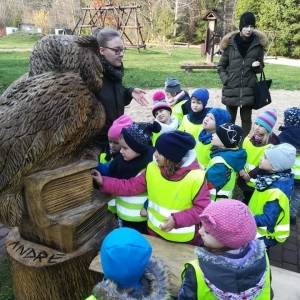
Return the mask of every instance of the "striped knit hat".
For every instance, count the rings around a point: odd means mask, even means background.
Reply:
[[[267,110],[258,115],[256,119],[255,118],[255,123],[259,124],[265,128],[269,133],[271,133],[273,128],[274,127],[277,120],[277,113],[275,109],[270,109],[268,110]]]

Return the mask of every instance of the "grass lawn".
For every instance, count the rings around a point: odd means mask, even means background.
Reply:
[[[134,49],[128,49],[124,58],[125,73],[124,82],[125,86],[136,86],[147,89],[154,88],[163,88],[166,77],[173,77],[179,80],[183,88],[203,87],[208,88],[222,88],[221,83],[216,70],[196,70],[192,73],[187,73],[180,69],[180,64],[190,62],[205,62],[205,58],[201,58],[199,53],[201,49],[195,48],[168,48],[172,55],[168,55],[163,48],[151,46],[146,50],[141,50],[140,54]],[[28,67],[30,52],[0,52],[0,94],[15,80],[23,74],[28,71]],[[267,64],[265,70],[266,78],[273,78],[272,89],[300,90],[300,68],[288,66]],[[217,62],[220,57],[215,57],[213,61]]]
[[[0,49],[4,49],[25,48],[32,48],[35,43],[43,36],[45,35],[41,34],[30,34],[23,32],[18,32],[2,37],[0,40]]]

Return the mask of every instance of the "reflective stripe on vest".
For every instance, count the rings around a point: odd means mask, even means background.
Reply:
[[[146,177],[149,203],[148,208],[148,227],[166,240],[177,242],[187,242],[192,240],[195,235],[195,225],[182,228],[174,229],[169,232],[162,231],[159,226],[165,223],[164,219],[174,213],[188,209],[193,208],[193,201],[202,186],[204,179],[204,171],[199,169],[190,171],[181,179],[177,181],[171,181],[164,178],[161,174],[159,167],[152,162],[147,167]]]
[[[208,165],[207,170],[215,164],[219,163],[223,164],[228,168],[231,170],[230,179],[217,193],[216,189],[209,189],[211,201],[215,201],[221,199],[228,198],[229,200],[232,196],[234,187],[235,187],[236,177],[236,173],[230,165],[220,156],[216,156],[211,159]]]
[[[177,129],[180,131],[188,132],[189,133],[194,137],[197,142],[199,135],[203,128],[203,125],[201,124],[195,124],[193,123],[189,120],[188,119],[187,115],[184,115],[180,127]]]
[[[116,214],[117,210],[116,209],[116,201],[115,199],[111,199],[108,203],[108,210],[115,214]]]
[[[137,222],[146,221],[148,217],[142,217],[140,214],[141,209],[142,209],[145,202],[148,199],[147,192],[134,196],[116,196],[116,204],[117,214],[121,219],[126,221]]]
[[[198,141],[195,147],[196,154],[198,162],[203,170],[205,170],[207,167],[209,163],[210,159],[211,147],[212,147],[211,143],[207,144],[203,144],[202,142]]]
[[[185,275],[185,271],[188,266],[191,265],[194,269],[196,277],[197,285],[197,299],[206,300],[218,300],[218,299],[212,292],[207,285],[204,280],[202,271],[199,265],[199,263],[198,259],[197,259],[185,264],[181,277],[183,279]],[[252,299],[259,300],[269,300],[270,298],[271,292],[270,287],[271,289],[270,280],[270,266],[269,261],[267,255],[265,255],[267,264],[267,272],[265,282],[261,291],[259,295]],[[242,295],[241,298],[242,300]]]
[[[300,180],[300,155],[297,155],[296,158],[294,165],[292,167],[292,172],[295,176],[294,179],[299,180]]]
[[[131,222],[139,222],[146,221],[148,217],[142,217],[140,214],[141,209],[142,209],[144,204],[148,198],[147,193],[148,192],[145,192],[138,195],[132,196],[116,196],[116,208],[118,217],[123,220]],[[144,169],[135,176],[139,176],[145,169]]]
[[[264,236],[267,238],[271,238],[276,239],[277,242],[284,242],[290,234],[290,224],[289,201],[288,197],[279,189],[277,188],[271,188],[264,191],[259,191],[255,190],[251,198],[248,206],[253,215],[259,215],[264,213],[264,205],[269,201],[273,201],[278,198],[279,205],[282,209],[276,221],[276,225],[274,228],[274,232],[269,232],[266,227],[257,227],[257,236],[261,237]]]
[[[252,170],[259,165],[260,158],[263,157],[265,149],[269,148],[273,144],[268,144],[264,146],[259,146],[261,147],[254,146],[250,140],[249,136],[247,136],[244,140],[242,148],[243,147],[244,148],[247,154],[247,158],[245,166],[245,171],[248,173]],[[255,182],[251,181],[246,182],[246,184],[251,187],[255,187]]]

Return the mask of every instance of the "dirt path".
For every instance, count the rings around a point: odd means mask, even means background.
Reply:
[[[278,127],[283,124],[283,113],[285,109],[295,106],[299,106],[300,100],[300,91],[271,90],[272,103],[264,108],[260,110],[253,110],[252,119],[254,120],[257,115],[262,111],[269,108],[273,108],[276,109],[278,116],[277,122],[274,128],[274,132],[278,134]],[[152,121],[153,117],[151,112],[152,102],[152,96],[157,89],[153,90],[147,90],[147,97],[149,100],[149,104],[146,108],[139,105],[134,101],[126,108],[125,113],[129,114],[133,119],[135,121]],[[213,89],[209,89],[210,97],[208,104],[209,107],[217,107],[226,108],[221,102],[221,89],[211,88]],[[194,89],[188,89],[188,92],[191,94],[196,88]],[[237,118],[237,124],[241,125],[240,124],[240,120],[241,119]]]

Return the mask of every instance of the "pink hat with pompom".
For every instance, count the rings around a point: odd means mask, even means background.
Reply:
[[[163,109],[168,110],[171,114],[172,110],[170,106],[166,101],[164,92],[162,91],[158,91],[156,92],[155,92],[152,98],[153,100],[153,104],[152,113],[155,118],[155,113],[159,110]]]
[[[240,201],[232,199],[224,199],[210,204],[205,208],[200,216],[200,220],[206,231],[222,244],[232,249],[237,249],[244,246],[255,238],[257,232],[257,228],[255,220],[251,212],[248,207]]]
[[[133,123],[133,121],[130,116],[126,115],[123,115],[121,116],[113,122],[112,126],[109,129],[108,133],[108,137],[118,139],[120,135],[123,128],[127,128],[131,126]]]

